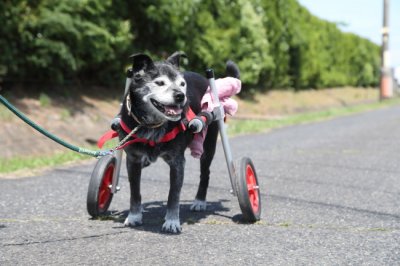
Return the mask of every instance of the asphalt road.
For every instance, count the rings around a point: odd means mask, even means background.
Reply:
[[[307,264],[322,265],[360,264],[365,265],[400,265],[400,107],[394,107],[323,122],[284,128],[261,134],[231,138],[231,144],[235,159],[247,155],[254,161],[261,185],[263,210],[261,222],[251,225],[240,223],[240,209],[236,198],[229,194],[230,185],[221,146],[218,150],[212,168],[212,178],[208,195],[208,210],[203,213],[189,212],[190,203],[196,193],[199,171],[198,162],[191,158],[187,159],[185,182],[182,195],[181,218],[183,232],[179,235],[167,235],[160,232],[168,190],[168,168],[162,161],[144,170],[142,182],[143,201],[145,206],[144,225],[137,228],[124,228],[122,223],[127,214],[129,198],[128,185],[125,169],[122,174],[121,183],[122,190],[116,194],[110,208],[114,212],[108,219],[91,220],[86,211],[86,196],[89,180],[95,161],[81,165],[54,169],[40,176],[0,181],[0,265],[108,265],[112,264],[129,265],[297,265]]]

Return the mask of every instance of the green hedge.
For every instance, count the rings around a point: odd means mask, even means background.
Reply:
[[[295,0],[133,0],[129,1],[121,0],[2,0],[0,4],[0,50],[0,74],[5,81],[24,82],[34,81],[59,83],[74,82],[94,82],[98,84],[114,84],[119,83],[129,62],[128,55],[137,52],[147,52],[159,59],[176,50],[185,51],[189,57],[189,69],[203,72],[206,67],[213,66],[219,74],[223,71],[226,59],[231,59],[237,62],[241,70],[243,82],[248,87],[264,90],[271,88],[293,88],[300,89],[350,85],[355,86],[374,86],[378,84],[379,74],[379,47],[371,42],[353,34],[341,32],[335,24],[315,17]]]

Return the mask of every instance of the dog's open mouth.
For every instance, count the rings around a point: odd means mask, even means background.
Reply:
[[[151,102],[155,108],[166,116],[171,118],[176,119],[180,118],[181,115],[183,111],[182,108],[177,105],[165,105],[157,101],[158,100],[151,99]]]

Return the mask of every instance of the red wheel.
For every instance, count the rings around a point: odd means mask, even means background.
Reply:
[[[105,156],[99,159],[92,173],[89,185],[87,197],[87,208],[88,212],[92,217],[96,217],[105,214],[112,200],[113,195],[111,189],[113,178],[114,171],[116,163],[116,158],[110,155],[111,156]]]
[[[261,212],[261,202],[260,191],[256,172],[253,164],[250,158],[245,157],[240,160],[239,166],[237,169],[237,194],[239,202],[240,207],[243,215],[243,219],[247,222],[253,223],[260,220]]]

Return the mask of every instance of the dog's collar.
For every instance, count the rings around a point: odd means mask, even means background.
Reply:
[[[150,125],[146,125],[140,121],[138,117],[133,113],[131,107],[130,94],[128,94],[126,98],[126,105],[128,112],[128,113],[139,125],[150,128],[156,128],[161,127],[164,123],[165,122],[158,123],[160,124]]]

